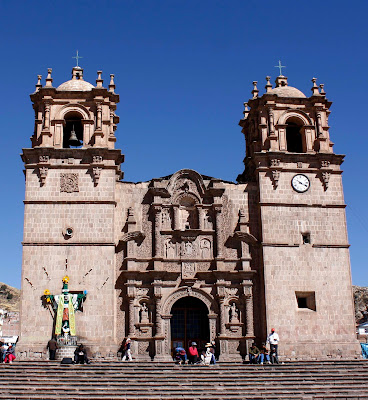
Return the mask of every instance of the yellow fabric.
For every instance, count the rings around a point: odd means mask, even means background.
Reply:
[[[55,334],[57,335],[61,335],[62,319],[64,307],[64,296],[61,295],[59,298],[59,302],[57,312],[56,322],[55,329]]]
[[[75,336],[76,335],[75,322],[75,312],[74,307],[72,301],[72,295],[69,294],[69,320],[70,334],[71,336]]]

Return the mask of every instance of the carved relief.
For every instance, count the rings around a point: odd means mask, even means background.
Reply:
[[[103,157],[99,155],[94,155],[93,158],[93,163],[102,163],[103,161]]]
[[[145,288],[137,287],[136,290],[136,296],[139,298],[143,297],[147,297],[149,293],[150,288]]]
[[[173,259],[177,258],[176,244],[170,239],[167,239],[165,243],[165,257],[168,259]]]
[[[47,155],[40,155],[39,158],[39,162],[42,163],[49,163],[49,161],[50,157]]]
[[[102,169],[103,168],[97,167],[95,167],[92,169],[94,182],[95,186],[97,186],[99,181]]]
[[[191,262],[183,262],[182,265],[182,279],[190,279],[194,278],[197,271],[196,272],[196,267],[195,263]]]
[[[239,341],[232,340],[228,342],[228,350],[229,354],[237,354],[238,352],[239,345]]]
[[[61,173],[60,176],[60,192],[72,193],[73,192],[79,192],[79,187],[78,174],[74,173]]]
[[[40,167],[39,170],[39,177],[41,186],[42,186],[46,183],[46,179],[48,172],[48,168],[46,167]]]
[[[271,171],[272,173],[272,177],[274,189],[276,189],[278,186],[280,175],[280,171],[278,170],[273,170]]]
[[[138,344],[138,354],[147,354],[147,353],[149,350],[149,343],[144,341],[139,341]]]
[[[322,179],[324,186],[325,192],[328,189],[330,176],[331,175],[330,172],[326,171],[322,171],[321,176],[322,174]]]
[[[211,242],[207,239],[202,239],[200,243],[201,253],[201,258],[204,259],[208,259],[212,258],[211,251]]]

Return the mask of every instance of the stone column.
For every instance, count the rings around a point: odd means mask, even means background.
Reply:
[[[176,230],[180,230],[179,212],[179,205],[173,205],[174,221],[174,225],[173,229]]]
[[[316,116],[317,118],[317,130],[318,130],[317,134],[318,136],[322,136],[323,134],[322,121],[321,112],[319,111]]]
[[[205,213],[205,209],[201,206],[198,206],[198,211],[199,225],[199,229],[203,231],[205,229],[204,224]]]
[[[44,121],[44,130],[46,130],[48,131],[50,127],[50,104],[49,102],[45,102],[45,106]]]
[[[162,319],[161,315],[162,297],[162,290],[161,292],[162,286],[162,281],[160,280],[155,280],[153,284],[154,288],[154,294],[156,306],[155,330],[155,335],[157,336],[161,336],[162,334]]]
[[[269,116],[269,136],[273,136],[275,132],[274,123],[274,119],[273,108],[269,108],[268,112]]]
[[[162,212],[161,206],[156,205],[158,206],[154,206],[154,211],[155,215],[154,222],[154,236],[155,244],[154,255],[157,259],[158,258],[162,257],[161,241],[160,226],[160,222],[161,210]]]
[[[221,228],[220,230],[221,224],[221,215],[220,217],[221,209],[221,205],[218,205],[214,207],[215,216],[216,224],[216,232],[217,252],[217,258],[221,258],[222,256],[222,241]]]
[[[254,327],[253,322],[254,324],[253,315],[253,297],[251,293],[250,295],[245,298],[246,318],[246,336],[254,336]]]
[[[128,312],[129,312],[128,336],[131,337],[135,336],[135,311],[134,307],[135,291],[135,283],[133,280],[129,280],[126,284],[127,288],[127,295],[129,303],[129,308]]]
[[[102,106],[99,102],[97,105],[97,117],[96,126],[96,130],[101,130],[102,128]]]

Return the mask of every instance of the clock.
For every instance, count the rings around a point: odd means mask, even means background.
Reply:
[[[300,174],[298,174],[294,176],[291,181],[292,188],[296,191],[300,193],[304,193],[305,192],[309,189],[310,185],[310,181],[306,175]]]

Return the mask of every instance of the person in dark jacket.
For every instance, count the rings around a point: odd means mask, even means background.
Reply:
[[[47,345],[47,347],[49,351],[49,360],[55,360],[56,352],[56,351],[58,348],[57,342],[55,338],[56,337],[52,337],[52,339],[50,339]]]
[[[80,344],[76,349],[74,353],[74,361],[77,365],[78,363],[82,364],[86,364],[85,363],[89,364],[90,362],[87,356],[87,352],[83,344]]]

